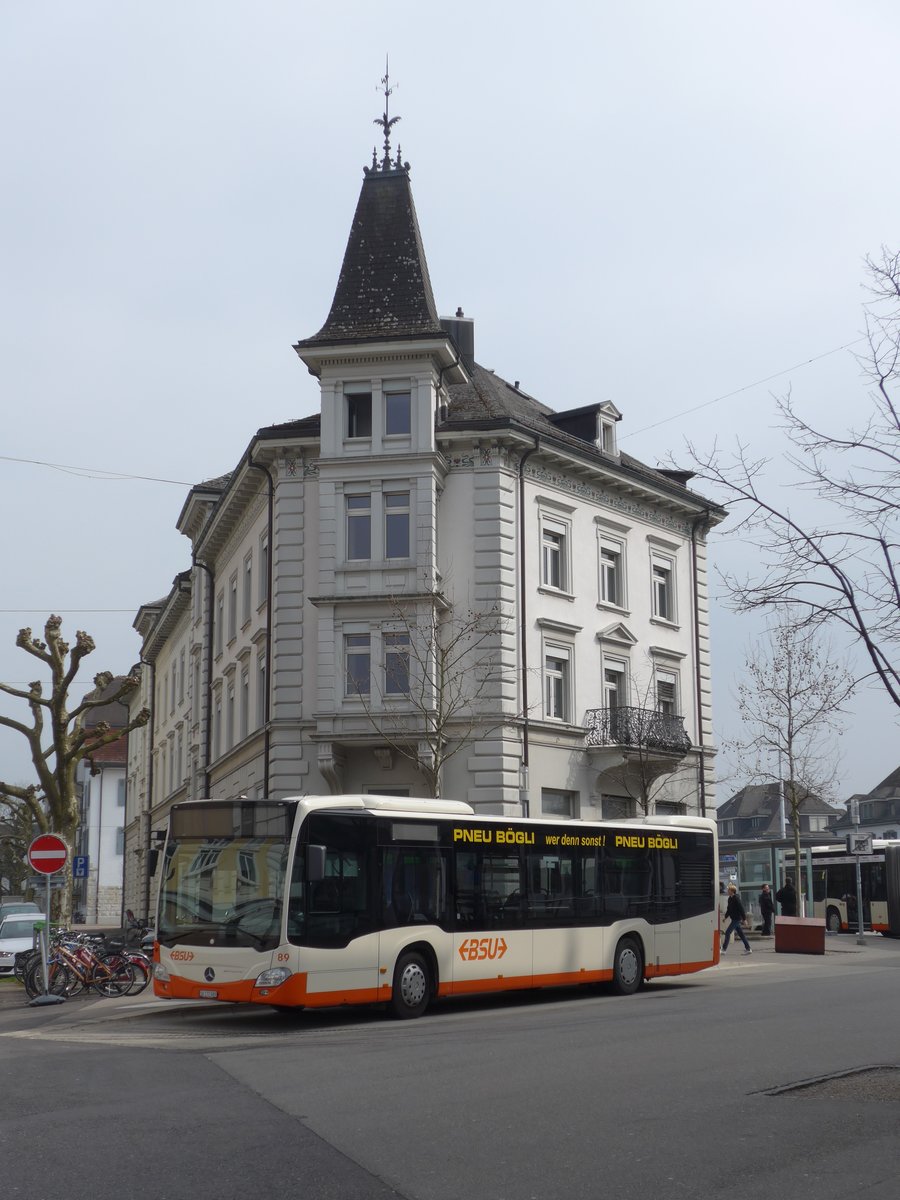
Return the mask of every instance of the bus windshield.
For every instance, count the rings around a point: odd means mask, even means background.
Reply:
[[[242,802],[210,803],[201,807],[173,809],[159,900],[157,938],[163,945],[186,944],[252,947],[261,951],[273,949],[280,941],[282,897],[285,882],[293,806]]]

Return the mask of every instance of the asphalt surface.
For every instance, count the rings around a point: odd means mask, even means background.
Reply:
[[[775,955],[773,945],[755,939],[752,956],[729,955],[719,968],[682,979],[656,982],[633,998],[591,988],[476,999],[438,1005],[420,1021],[397,1022],[372,1009],[301,1013],[286,1018],[264,1009],[204,1004],[172,1004],[147,998],[74,1000],[54,1009],[31,1009],[0,983],[0,1137],[5,1197],[56,1198],[62,1179],[70,1200],[99,1200],[127,1189],[131,1197],[230,1197],[297,1192],[305,1199],[508,1200],[667,1196],[747,1200],[784,1191],[796,1200],[896,1195],[900,1168],[897,1015],[900,941],[829,937],[826,956]],[[72,1153],[85,1150],[85,1161],[139,1164],[125,1178],[105,1170],[72,1171]],[[40,1155],[19,1153],[40,1132]]]

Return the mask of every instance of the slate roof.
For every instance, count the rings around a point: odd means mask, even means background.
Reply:
[[[765,784],[749,785],[743,788],[718,807],[716,814],[717,820],[748,821],[753,818],[763,818],[763,823],[754,827],[754,836],[778,835],[780,831],[780,787],[777,781]],[[798,785],[803,797],[798,808],[802,815],[824,815],[835,819],[840,815],[839,811],[822,799]],[[789,803],[786,801],[786,820],[790,818]]]
[[[331,309],[323,327],[313,337],[299,341],[294,349],[377,339],[402,339],[446,336],[438,318],[407,170],[371,171],[363,181]]]
[[[899,766],[866,795],[866,799],[892,798],[900,793],[900,767]]]
[[[484,425],[502,427],[511,421],[560,446],[565,447],[621,473],[632,475],[675,496],[687,496],[700,502],[712,512],[724,515],[724,509],[696,493],[691,492],[669,472],[660,471],[623,452],[613,457],[601,451],[592,443],[568,433],[551,419],[558,414],[553,409],[537,400],[476,362],[471,371],[471,383],[448,386],[449,410],[441,429]]]

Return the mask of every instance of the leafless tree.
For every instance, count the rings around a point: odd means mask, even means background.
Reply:
[[[69,693],[84,659],[96,648],[92,637],[78,630],[73,647],[61,637],[62,618],[52,615],[45,622],[43,639],[32,636],[31,628],[20,629],[15,644],[38,661],[50,677],[48,690],[40,680],[29,683],[27,690],[0,682],[0,691],[25,703],[31,721],[0,714],[0,725],[19,733],[27,742],[36,779],[27,785],[0,782],[0,801],[27,814],[37,831],[57,833],[73,849],[78,821],[77,766],[82,760],[88,760],[103,746],[120,739],[149,720],[149,709],[143,708],[122,728],[112,728],[104,720],[92,725],[88,719],[92,710],[128,698],[140,684],[135,673],[124,677],[112,691],[108,690],[115,677],[108,671],[94,675],[94,690],[70,710]],[[64,888],[61,919],[69,919],[71,887]],[[71,856],[66,868],[71,882]]]
[[[791,611],[806,629],[827,626],[861,645],[870,668],[865,677],[876,678],[895,705],[900,706],[900,413],[897,391],[900,380],[900,255],[882,248],[880,259],[866,259],[869,281],[865,313],[867,352],[860,358],[870,387],[861,421],[842,434],[822,430],[801,416],[790,394],[777,402],[792,450],[784,456],[798,488],[814,494],[824,515],[813,525],[795,516],[789,503],[780,503],[766,477],[770,460],[757,457],[742,443],[727,457],[715,447],[708,453],[689,443],[688,449],[701,477],[717,486],[725,503],[741,517],[732,533],[752,543],[760,552],[754,575],[726,575],[724,582],[737,611]]]
[[[4,895],[18,895],[23,891],[24,881],[29,872],[25,857],[28,846],[34,835],[34,825],[27,810],[7,804],[0,803],[0,899]]]
[[[475,740],[484,738],[513,718],[504,712],[504,685],[501,671],[503,640],[512,622],[498,607],[455,609],[442,597],[435,594],[418,600],[395,598],[383,635],[384,661],[355,680],[348,674],[348,683],[355,688],[371,724],[390,749],[417,766],[431,797],[440,797],[444,767],[450,759]]]
[[[739,754],[755,778],[778,782],[784,789],[785,807],[793,831],[795,863],[800,864],[800,816],[804,800],[812,794],[825,798],[834,781],[837,765],[835,738],[842,731],[844,706],[854,688],[852,677],[827,643],[811,630],[784,620],[769,629],[767,637],[753,646],[745,662],[745,675],[737,682],[736,707],[744,725],[744,736],[728,748]]]

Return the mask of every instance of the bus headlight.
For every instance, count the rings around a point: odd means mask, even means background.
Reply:
[[[264,971],[256,978],[255,987],[276,987],[282,984],[291,976],[292,972],[287,967],[275,967]]]
[[[162,983],[167,983],[171,980],[169,974],[165,966],[160,962],[158,962],[153,965],[153,972],[156,979]]]

